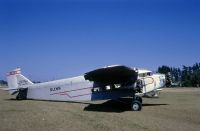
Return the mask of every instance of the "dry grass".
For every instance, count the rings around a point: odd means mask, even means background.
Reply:
[[[62,131],[66,130],[73,131],[94,131],[92,130],[101,131],[115,131],[122,130],[126,131],[137,130],[151,130],[149,131],[162,130],[193,131],[199,131],[200,127],[200,89],[187,89],[183,90],[179,89],[166,89],[160,94],[160,98],[144,98],[143,109],[139,112],[133,112],[129,110],[129,105],[124,104],[111,101],[103,101],[91,103],[79,103],[59,102],[39,101],[29,100],[21,101],[17,101],[13,99],[4,91],[0,91],[0,130],[3,131],[45,131]]]

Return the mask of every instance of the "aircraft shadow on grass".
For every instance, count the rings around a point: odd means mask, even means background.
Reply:
[[[88,111],[101,112],[112,112],[119,113],[127,111],[131,111],[131,107],[130,106],[132,102],[132,99],[128,98],[121,98],[119,101],[111,100],[105,102],[101,104],[90,104],[84,108],[84,111]],[[167,104],[142,104],[143,107],[148,106],[158,106],[169,105]]]
[[[97,104],[82,102],[65,102],[67,103],[71,103],[84,104],[88,105],[84,108],[84,111],[88,111],[101,112],[112,112],[119,113],[127,111],[131,111],[131,106],[130,108],[132,101],[132,99],[130,98],[121,98],[118,100],[109,100],[103,103]],[[143,107],[148,106],[160,106],[169,105],[167,104],[142,104]],[[13,98],[9,99],[4,99],[7,101],[20,101]],[[36,101],[46,101],[44,100],[33,100]],[[64,102],[62,101],[51,101],[54,102]]]

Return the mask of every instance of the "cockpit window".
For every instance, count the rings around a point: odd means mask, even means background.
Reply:
[[[139,76],[140,77],[152,76],[153,75],[152,72],[148,72],[146,73],[140,73]]]

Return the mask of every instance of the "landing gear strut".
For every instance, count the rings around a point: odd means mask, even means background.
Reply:
[[[137,81],[137,85],[136,88],[133,88],[133,99],[132,103],[131,108],[133,111],[140,111],[142,108],[142,102],[143,102],[141,97],[136,95],[135,96],[136,92],[137,92],[141,93],[142,91],[142,81]]]

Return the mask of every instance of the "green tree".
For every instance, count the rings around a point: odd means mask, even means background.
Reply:
[[[171,67],[164,65],[160,67],[158,67],[158,72],[161,73],[166,74],[164,75],[169,76],[168,74],[170,74],[171,78],[171,81],[177,83],[175,82],[179,82],[183,85],[181,86],[190,87],[195,87],[200,86],[200,63],[196,63],[192,66],[187,66],[183,65],[182,69],[178,68]]]

